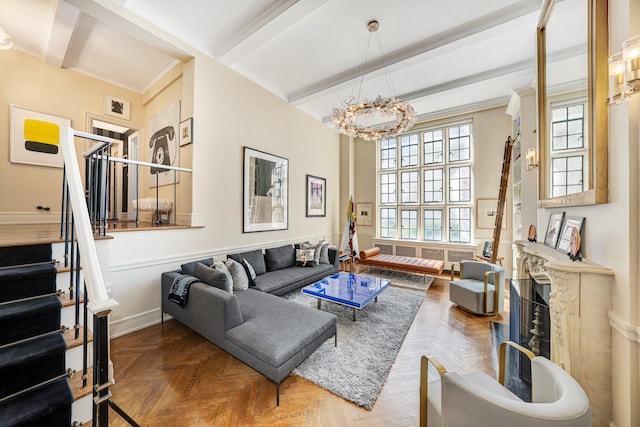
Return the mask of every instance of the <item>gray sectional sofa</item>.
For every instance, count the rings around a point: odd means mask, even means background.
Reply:
[[[279,405],[279,387],[292,371],[329,338],[334,336],[337,344],[336,317],[332,314],[306,307],[278,296],[312,283],[338,271],[338,259],[336,250],[329,249],[329,263],[303,267],[295,265],[295,256],[291,260],[292,247],[284,247],[246,252],[228,256],[240,262],[247,260],[255,269],[255,285],[245,290],[235,290],[231,293],[202,282],[195,282],[190,286],[187,303],[182,307],[169,300],[169,293],[174,280],[183,275],[182,269],[188,269],[184,264],[181,269],[162,273],[161,282],[162,293],[161,310],[169,315],[262,374],[276,385],[276,404]],[[210,266],[212,258],[200,261]]]

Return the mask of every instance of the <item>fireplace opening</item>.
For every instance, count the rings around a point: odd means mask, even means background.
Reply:
[[[549,302],[550,285],[537,283],[534,279],[512,279],[510,283],[510,291],[509,336],[511,340],[530,350],[537,355],[543,356],[549,359],[551,354],[550,341],[551,336]],[[519,377],[529,385],[531,381],[531,373],[530,362],[524,354],[518,352],[518,357],[508,359],[516,365],[514,371],[518,373]]]

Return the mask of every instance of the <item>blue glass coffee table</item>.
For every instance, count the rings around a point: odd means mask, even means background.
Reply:
[[[377,301],[377,296],[391,284],[390,280],[350,273],[344,272],[340,272],[316,282],[303,288],[301,293],[317,298],[317,307],[321,310],[321,304],[323,300],[339,304],[353,308],[353,320],[356,321],[357,317],[357,311],[363,308],[372,301]]]

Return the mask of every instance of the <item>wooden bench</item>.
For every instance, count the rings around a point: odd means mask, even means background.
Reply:
[[[380,254],[380,248],[376,247],[360,251],[358,264],[385,269],[390,269],[425,274],[425,280],[427,275],[439,275],[443,272],[445,265],[444,261],[438,260],[432,260],[423,258],[384,254]],[[452,278],[454,270],[452,266],[451,270]]]

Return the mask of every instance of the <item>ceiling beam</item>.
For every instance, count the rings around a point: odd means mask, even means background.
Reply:
[[[363,73],[368,74],[407,60],[426,53],[516,19],[538,11],[541,3],[537,0],[521,0],[516,3],[460,25],[392,52],[384,56],[384,60],[380,58],[367,62]],[[324,91],[362,76],[361,63],[359,65],[328,77],[291,93],[287,98],[290,103],[297,106],[308,102]]]
[[[79,9],[63,1],[58,0],[49,37],[46,47],[44,62],[55,67],[60,68],[63,66],[65,57],[69,48],[73,33],[81,13]]]
[[[215,45],[214,52],[217,60],[224,65],[229,66],[247,55],[287,29],[329,1],[330,0],[297,0],[288,6],[286,2],[277,2],[284,4],[280,7],[281,12],[277,14],[273,10],[268,19],[259,20],[254,18],[254,23],[243,21],[225,33],[236,34],[235,41],[219,42],[219,46]]]

